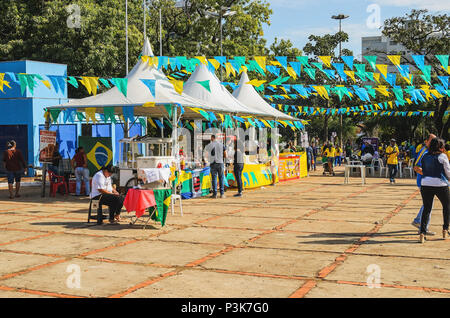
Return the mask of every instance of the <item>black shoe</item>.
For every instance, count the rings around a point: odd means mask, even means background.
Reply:
[[[238,193],[233,196],[235,197],[242,197],[242,193]]]
[[[217,198],[217,194],[214,194],[209,197],[215,199]]]

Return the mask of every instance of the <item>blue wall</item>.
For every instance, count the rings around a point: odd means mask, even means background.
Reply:
[[[52,88],[48,89],[39,79],[34,80],[37,82],[32,94],[28,87],[22,94],[19,81],[16,75],[8,74],[8,72],[15,73],[40,74],[43,80],[47,80],[51,83],[50,79],[45,75],[66,76],[67,72],[67,66],[62,64],[57,64],[24,60],[26,61],[0,62],[0,73],[6,73],[4,79],[9,82],[10,88],[4,86],[4,93],[0,92],[0,126],[3,126],[3,130],[7,129],[6,125],[26,125],[27,129],[28,147],[25,151],[28,164],[39,165],[38,157],[39,143],[39,125],[44,125],[45,121],[44,116],[44,107],[56,105],[67,102],[67,83],[60,88],[59,86],[57,92],[52,83]],[[11,135],[15,138],[20,139],[20,135],[15,132]],[[0,145],[1,154],[5,147],[4,143]],[[17,146],[21,149],[20,145]]]

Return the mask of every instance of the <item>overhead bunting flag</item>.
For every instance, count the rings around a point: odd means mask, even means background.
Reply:
[[[67,81],[69,83],[74,87],[77,88],[79,87],[78,83],[75,77],[71,76],[68,76]]]
[[[266,71],[266,57],[264,56],[255,56],[254,58],[258,65],[265,71]]]
[[[318,56],[319,59],[329,68],[331,68],[331,56]]]
[[[155,90],[156,84],[156,80],[152,79],[141,79],[141,80],[148,88],[149,89],[152,96],[156,98],[156,94]]]
[[[112,123],[116,123],[115,112],[115,111],[114,107],[104,107],[104,118],[105,122],[108,122],[109,119]]]
[[[112,78],[111,80],[113,83],[124,96],[127,97],[127,90],[128,78]]]
[[[376,62],[377,56],[363,56],[369,63],[369,64],[373,69],[375,72],[376,68]]]
[[[446,71],[448,71],[449,63],[449,55],[435,55],[437,59],[438,59],[441,64],[443,69]]]
[[[86,120],[87,124],[88,123],[90,119],[93,123],[96,123],[97,121],[95,114],[96,112],[96,108],[85,108]]]
[[[396,66],[399,66],[400,64],[401,59],[401,55],[387,55],[388,59]]]
[[[81,80],[79,80],[81,84],[83,84],[87,90],[89,94],[91,94],[95,96],[97,94],[98,84],[99,77],[89,77],[83,76]]]
[[[126,122],[128,119],[131,122],[133,122],[135,118],[134,117],[134,106],[123,106],[122,109],[123,116]]]
[[[341,56],[341,58],[344,62],[351,70],[353,69],[353,65],[354,57],[352,56]]]
[[[209,92],[211,92],[210,85],[210,80],[206,80],[204,81],[196,81],[196,83],[200,84],[202,86]]]
[[[172,85],[173,85],[175,90],[178,94],[182,95],[184,82],[179,80],[172,80],[170,81]]]

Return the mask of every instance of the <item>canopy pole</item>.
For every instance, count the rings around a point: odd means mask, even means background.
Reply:
[[[45,197],[46,181],[47,163],[45,162],[43,163],[42,174],[42,178],[41,193],[41,197]],[[50,115],[49,112],[45,119],[45,125],[44,129],[47,131],[49,130],[50,126]]]

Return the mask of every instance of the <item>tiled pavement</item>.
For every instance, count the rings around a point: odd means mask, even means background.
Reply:
[[[413,179],[399,179],[393,187],[386,179],[370,178],[364,187],[355,177],[348,186],[343,184],[343,176],[325,177],[317,173],[308,178],[246,192],[243,198],[233,198],[234,191],[229,191],[227,198],[214,200],[205,198],[183,201],[184,216],[181,217],[177,206],[174,216],[169,213],[165,228],[155,223],[143,230],[141,225],[129,226],[127,219],[118,225],[86,223],[88,199],[72,197],[40,198],[39,188],[23,188],[23,197],[14,201],[9,200],[5,189],[0,189],[0,297],[446,297],[450,296],[450,241],[444,241],[438,236],[432,237],[423,245],[417,243],[417,231],[410,224],[421,204],[420,195]],[[442,221],[441,205],[436,201],[433,214],[431,230],[440,233]],[[74,268],[80,270],[80,288],[74,284]],[[371,288],[376,278],[379,273],[379,288]]]

